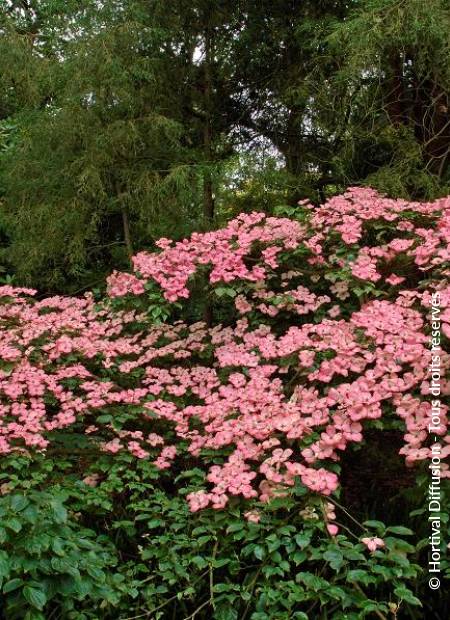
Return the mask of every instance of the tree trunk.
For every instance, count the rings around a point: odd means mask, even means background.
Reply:
[[[208,26],[205,32],[205,49],[204,72],[204,104],[205,114],[203,138],[204,156],[206,166],[204,174],[203,189],[203,209],[206,222],[210,227],[214,219],[215,210],[213,190],[212,175],[211,171],[208,167],[212,164],[213,160],[212,103],[212,40],[210,27]]]
[[[211,29],[210,25],[208,24],[205,31],[204,38],[205,51],[204,68],[204,107],[203,144],[205,168],[203,178],[203,212],[205,224],[208,229],[212,228],[215,214],[215,205],[213,189],[212,173],[210,167],[214,159],[213,142],[213,129],[212,125],[213,109],[213,80],[212,73],[213,51],[213,43]],[[203,312],[203,319],[209,328],[213,322],[213,309],[211,300],[207,292]],[[209,285],[208,277],[205,278],[205,290],[208,291]]]
[[[130,230],[128,210],[126,206],[122,206],[121,210],[122,214],[123,229],[124,241],[128,256],[131,263],[131,259],[134,253],[133,248]]]
[[[390,74],[386,84],[387,88],[387,92],[385,96],[385,109],[392,125],[399,126],[408,122],[408,115],[406,110],[405,89],[404,70],[404,60],[396,49],[390,56],[388,63]]]

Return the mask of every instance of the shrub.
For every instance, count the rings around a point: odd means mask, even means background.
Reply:
[[[339,517],[334,507],[339,497],[340,462],[345,452],[363,445],[367,430],[391,430],[404,436],[400,452],[408,466],[422,472],[431,456],[432,443],[440,446],[442,483],[445,491],[450,441],[447,429],[447,406],[429,393],[430,339],[436,320],[441,328],[439,371],[442,397],[450,393],[448,340],[450,335],[450,198],[422,204],[387,199],[368,189],[354,188],[314,210],[307,203],[270,218],[259,212],[240,216],[223,228],[176,243],[162,239],[158,251],[136,255],[133,274],[111,274],[108,299],[56,297],[33,301],[33,291],[5,286],[1,288],[0,451],[9,456],[19,452],[31,463],[69,459],[64,486],[71,502],[95,530],[116,531],[115,552],[120,556],[120,574],[142,585],[121,588],[122,599],[137,596],[138,605],[162,618],[181,612],[188,618],[214,610],[215,618],[234,618],[234,611],[256,620],[272,617],[360,617],[370,614],[415,614],[410,610],[421,602],[411,588],[420,570],[407,556],[421,551],[397,536],[410,535],[408,528],[390,529],[381,522],[355,523],[344,506]],[[200,298],[189,297],[208,281],[208,292]],[[37,478],[53,481],[59,466]],[[205,307],[215,320],[210,325],[201,320]],[[310,541],[307,548],[296,548],[295,537]],[[440,305],[439,318],[432,314],[431,304]],[[314,606],[311,593],[323,590]],[[439,402],[439,422],[432,422]]]
[[[92,530],[79,526],[74,515],[69,514],[64,504],[66,499],[63,493],[32,490],[26,493],[8,493],[0,499],[0,539],[1,543],[0,560],[0,574],[4,603],[4,614],[11,619],[41,620],[45,618],[43,610],[49,606],[68,618],[82,618],[89,617],[78,613],[77,606],[83,607],[85,600],[101,608],[104,600],[115,604],[119,599],[121,576],[109,574],[116,563],[115,549],[106,536],[99,536]]]

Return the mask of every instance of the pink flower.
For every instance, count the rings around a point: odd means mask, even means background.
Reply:
[[[341,312],[341,310],[339,306],[337,305],[335,305],[328,311],[328,315],[332,318],[336,318]]]
[[[84,484],[85,484],[92,487],[96,487],[98,484],[100,477],[98,474],[91,474],[83,479]]]
[[[374,551],[379,548],[383,548],[385,545],[385,543],[383,539],[376,537],[366,537],[361,539],[361,543],[362,541],[370,551]]]
[[[144,293],[145,291],[144,283],[132,274],[114,272],[108,279],[108,292],[111,297],[116,297],[131,294],[138,295]]]
[[[334,524],[327,524],[327,529],[328,533],[332,536],[336,536],[338,534],[339,530],[338,526]]]
[[[404,282],[405,278],[403,277],[398,276],[394,274],[392,274],[392,275],[387,278],[386,277],[386,282],[387,282],[392,285],[395,286]]]
[[[251,511],[248,511],[244,513],[244,517],[250,522],[255,523],[259,523],[261,518],[261,516],[259,512],[255,510]]]

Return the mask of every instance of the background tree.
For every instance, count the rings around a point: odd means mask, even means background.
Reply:
[[[37,33],[18,62],[22,64],[29,59],[36,64],[35,73],[30,79],[33,84],[43,84],[42,92],[33,97],[22,95],[22,103],[7,112],[15,148],[4,149],[2,179],[4,212],[9,226],[11,241],[7,248],[8,256],[20,279],[47,287],[58,287],[69,281],[76,284],[94,281],[113,266],[125,265],[134,250],[165,234],[181,235],[207,221],[210,227],[214,214],[213,174],[217,174],[217,162],[229,152],[223,132],[223,116],[215,83],[217,55],[212,55],[219,36],[218,18],[213,15],[204,16],[205,7],[190,7],[182,2],[168,10],[160,3],[110,3],[97,12],[97,5],[88,2],[77,7],[74,16],[66,14],[56,40],[64,45],[41,49],[40,38],[47,39],[46,29],[34,14]],[[20,29],[22,10],[7,19],[10,49],[21,49],[25,35]],[[50,10],[44,14],[53,25],[55,15]],[[18,95],[12,83],[9,88],[18,99]],[[205,27],[205,19],[216,21]]]
[[[0,73],[0,236],[2,268],[13,274],[17,282],[36,285],[45,291],[80,290],[100,280],[113,268],[126,268],[131,253],[150,246],[161,235],[179,238],[194,230],[214,227],[240,210],[265,209],[268,213],[281,204],[293,205],[305,196],[317,204],[350,185],[371,185],[396,197],[431,198],[449,193],[450,126],[448,112],[449,72],[448,30],[450,11],[445,0],[398,2],[387,0],[315,2],[295,0],[256,1],[114,0],[110,2],[30,0],[5,2],[0,17]]]
[[[450,25],[449,2],[433,0],[425,4],[416,0],[397,2],[390,0],[372,0],[367,2],[358,2],[345,21],[335,22],[328,41],[330,51],[339,56],[339,66],[331,81],[325,84],[321,101],[339,138],[335,143],[335,167],[345,184],[363,183],[371,184],[393,195],[426,198],[449,193],[450,118],[448,104],[450,85],[448,32]]]

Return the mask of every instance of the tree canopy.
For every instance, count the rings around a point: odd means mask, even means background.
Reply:
[[[448,105],[450,8],[444,0],[398,2],[391,0],[313,2],[308,0],[238,1],[131,0],[62,2],[57,0],[5,0],[0,17],[0,76],[0,230],[2,270],[14,276],[16,283],[37,285],[48,291],[75,291],[102,281],[111,268],[125,268],[133,252],[150,246],[161,234],[181,238],[193,230],[215,227],[240,211],[251,211],[256,205],[270,213],[277,206],[308,198],[316,204],[352,185],[369,185],[396,197],[430,199],[448,194],[450,129]]]

